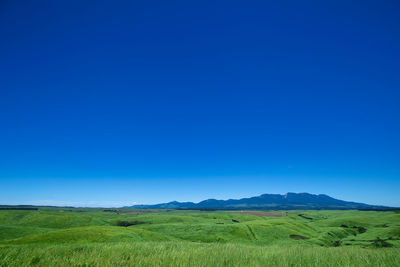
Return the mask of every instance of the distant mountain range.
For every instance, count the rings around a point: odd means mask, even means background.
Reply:
[[[343,210],[352,209],[375,210],[381,210],[394,209],[389,207],[364,204],[362,203],[350,202],[336,199],[324,194],[294,193],[288,193],[284,195],[276,194],[264,194],[259,196],[247,198],[223,200],[209,199],[197,203],[189,202],[179,202],[175,201],[171,202],[152,205],[135,205],[128,208],[149,209],[195,209],[236,210],[253,209],[251,210],[262,209],[289,210],[296,209],[334,209]]]

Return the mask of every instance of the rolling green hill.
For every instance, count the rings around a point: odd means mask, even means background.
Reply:
[[[300,265],[337,266],[400,266],[400,213],[393,211],[264,211],[217,211],[120,209],[116,210],[90,209],[40,208],[36,210],[0,210],[0,266],[24,266],[29,265],[56,266],[102,266],[130,265],[134,264],[152,266],[233,266],[258,265],[295,266]]]

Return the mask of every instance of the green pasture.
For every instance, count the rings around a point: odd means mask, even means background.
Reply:
[[[242,214],[231,211],[148,210],[120,209],[116,210],[60,208],[41,208],[37,210],[0,210],[0,266],[168,266],[400,266],[400,213],[393,211],[293,211],[286,212],[270,211],[266,213],[281,216],[277,217]]]

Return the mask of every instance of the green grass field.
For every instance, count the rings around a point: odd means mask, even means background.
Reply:
[[[41,208],[36,211],[8,210],[0,210],[0,266],[189,266],[400,266],[400,213],[389,211],[385,212],[365,211],[291,211],[287,212],[273,211],[251,214],[239,213],[231,211],[193,211],[159,210],[144,211],[129,209],[112,210],[90,209]]]

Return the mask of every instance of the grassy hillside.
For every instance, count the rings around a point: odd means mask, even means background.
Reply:
[[[145,211],[129,209],[114,210],[42,208],[36,211],[0,210],[0,266],[15,266],[38,265],[91,266],[114,266],[120,264],[131,265],[135,263],[153,266],[163,265],[196,265],[200,266],[265,265],[289,266],[293,265],[342,266],[400,266],[400,214],[392,211],[383,212],[367,211],[303,211],[273,212],[192,211],[158,210]]]

